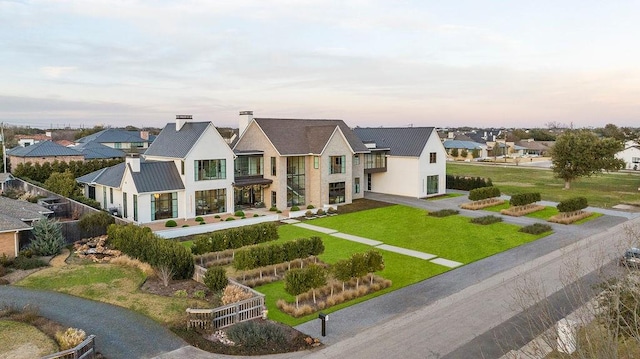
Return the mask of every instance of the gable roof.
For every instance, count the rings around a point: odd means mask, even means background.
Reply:
[[[371,142],[375,143],[377,147],[390,148],[389,155],[399,156],[419,157],[424,149],[429,138],[434,130],[434,127],[417,127],[385,128],[381,127],[379,128],[355,128],[354,133],[364,142]]]
[[[24,222],[18,219],[4,213],[0,213],[0,232],[9,232],[27,230],[31,229],[32,227],[28,225]]]
[[[126,156],[125,152],[121,150],[109,147],[100,143],[96,142],[85,142],[71,148],[82,153],[86,160],[93,159],[101,159],[118,158],[122,158]]]
[[[176,131],[176,127],[175,123],[168,123],[147,149],[144,154],[146,156],[155,156],[175,158],[185,158],[193,146],[212,122],[186,122],[179,131]]]
[[[83,156],[83,154],[74,149],[63,146],[51,141],[42,141],[26,147],[16,147],[6,152],[9,156],[23,157],[42,157],[65,156]]]
[[[140,161],[140,172],[134,172],[129,168],[133,181],[138,193],[159,192],[174,190],[180,190],[185,188],[177,169],[173,162],[169,161]],[[114,166],[102,169],[77,178],[76,181],[82,183],[95,185],[96,184],[115,188],[119,188],[122,182],[127,164],[123,162]]]
[[[43,216],[54,212],[37,204],[21,200],[15,200],[4,196],[0,196],[0,213],[7,215],[7,216],[12,217],[21,221],[31,221],[39,219]]]
[[[96,142],[101,143],[124,143],[147,142],[151,141],[144,139],[140,137],[140,132],[121,129],[114,129],[110,128],[92,134],[87,136],[83,137],[76,141],[78,143]]]
[[[292,155],[321,154],[337,127],[341,131],[352,150],[356,153],[369,152],[367,148],[358,138],[348,126],[341,120],[311,119],[286,119],[264,118],[254,118],[254,120],[262,130],[281,155]]]

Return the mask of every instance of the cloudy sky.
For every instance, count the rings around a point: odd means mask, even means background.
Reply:
[[[256,117],[339,118],[354,126],[496,126],[543,127],[551,121],[580,127],[605,125],[640,126],[640,1],[571,0],[505,1],[490,0],[453,1],[323,0],[157,0],[0,0],[0,122],[46,128],[64,125],[91,127],[97,124],[117,126],[161,126],[174,120],[176,114],[192,114],[196,120],[210,120],[219,126],[236,126],[238,111],[253,110]]]

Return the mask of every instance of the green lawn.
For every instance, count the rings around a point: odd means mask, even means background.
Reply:
[[[638,189],[640,185],[640,175],[633,173],[610,173],[597,176],[580,178],[572,183],[570,190],[564,190],[564,181],[553,177],[553,172],[549,170],[529,168],[518,166],[501,166],[495,165],[491,166],[455,163],[447,163],[447,174],[453,175],[491,178],[494,185],[500,188],[502,193],[510,195],[527,192],[540,192],[543,200],[558,202],[574,197],[582,196],[587,198],[589,205],[602,208],[608,208],[621,203],[640,204],[640,193]]]
[[[533,212],[526,215],[526,217],[539,219],[543,220],[547,220],[553,216],[559,214],[559,210],[555,207],[546,206],[545,208],[539,211]],[[504,203],[499,205],[484,208],[483,210],[500,213],[501,210],[509,208],[509,202]],[[592,216],[587,217],[572,224],[577,225],[584,223],[602,216],[602,213],[592,213]]]

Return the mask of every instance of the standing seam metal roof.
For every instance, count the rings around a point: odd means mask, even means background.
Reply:
[[[8,155],[19,157],[42,157],[65,156],[83,156],[82,153],[74,149],[63,146],[51,141],[42,141],[26,147],[16,147],[7,152]]]
[[[392,128],[384,128],[355,128],[354,133],[364,142],[375,142],[377,147],[386,147],[390,149],[389,154],[397,156],[419,157],[422,153],[429,138],[434,129],[433,127],[414,127]]]
[[[146,140],[140,137],[140,132],[120,129],[106,129],[84,137],[76,141],[78,143],[99,142],[97,143],[127,143],[146,142],[150,142],[150,140]]]
[[[186,122],[179,131],[176,131],[175,123],[168,123],[144,153],[145,156],[157,156],[175,158],[185,158],[193,146],[212,122]]]

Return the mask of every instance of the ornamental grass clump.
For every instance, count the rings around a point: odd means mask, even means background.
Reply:
[[[65,350],[73,348],[82,343],[86,338],[86,334],[83,330],[75,328],[69,328],[63,332],[58,332],[54,335],[59,345],[61,350]]]
[[[226,331],[228,338],[237,343],[242,343],[243,346],[249,349],[259,349],[267,347],[279,347],[285,345],[288,337],[283,328],[274,324],[268,322],[246,321],[237,324],[231,327]]]

